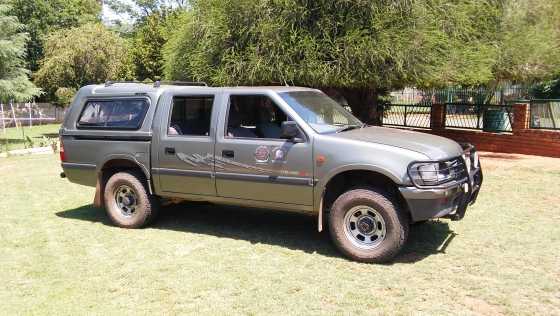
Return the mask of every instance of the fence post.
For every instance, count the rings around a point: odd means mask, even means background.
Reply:
[[[434,104],[432,105],[431,114],[431,128],[435,130],[437,130],[445,128],[445,115],[446,113],[444,104]]]
[[[513,105],[513,112],[514,110],[512,129],[513,134],[517,134],[520,130],[521,131],[528,129],[529,128],[530,110],[529,112],[530,107],[528,103],[517,103]]]
[[[404,124],[403,124],[406,128],[407,124],[407,106],[405,103],[404,108]]]
[[[0,112],[2,123],[2,130],[4,135],[6,134],[5,125],[5,119],[3,103],[0,100]]]

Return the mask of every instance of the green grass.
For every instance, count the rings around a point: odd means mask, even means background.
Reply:
[[[33,147],[38,147],[43,138],[43,137],[50,138],[58,138],[58,131],[60,127],[60,124],[47,124],[43,125],[36,125],[31,127],[27,126],[23,126],[23,135],[22,132],[22,128],[6,128],[6,135],[0,128],[0,152],[5,152],[7,143],[8,150],[21,149],[26,147],[26,139],[22,135],[28,136],[33,141],[34,145]]]
[[[91,207],[94,189],[72,184],[58,177],[60,166],[54,155],[0,159],[0,303],[1,314],[145,314],[149,313],[262,314],[454,314],[477,315],[560,314],[560,159],[500,157],[484,159],[485,181],[478,203],[470,209],[465,219],[456,223],[444,220],[413,227],[408,245],[393,264],[377,265],[356,263],[341,257],[331,244],[326,233],[316,233],[315,218],[302,215],[216,206],[182,205],[164,208],[158,222],[150,228],[138,230],[119,229],[111,225],[103,210]]]

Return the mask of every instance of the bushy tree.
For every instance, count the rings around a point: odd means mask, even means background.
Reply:
[[[499,9],[488,1],[410,1],[280,0],[208,0],[194,2],[192,11],[184,19],[184,24],[166,47],[166,75],[173,79],[203,80],[217,85],[256,84],[269,84],[273,83],[303,85],[333,89],[344,96],[354,112],[364,121],[376,122],[376,96],[406,85],[434,86],[456,81],[462,81],[474,84],[488,80],[492,74],[489,70],[495,51],[492,34],[488,36],[487,29],[497,26]]]
[[[560,73],[560,0],[510,0],[505,3],[500,23],[499,36],[497,42],[498,54],[492,69],[495,82],[503,81],[532,82],[546,80]]]
[[[23,31],[23,25],[19,23],[16,17],[8,15],[10,8],[5,5],[0,5],[0,43],[0,102],[5,102],[9,100],[21,101],[31,98],[40,94],[40,90],[29,81],[28,75],[28,71],[25,67],[25,44],[28,38]]]
[[[107,0],[105,3],[114,11],[120,14],[123,14],[135,20],[143,20],[152,15],[156,14],[160,14],[163,12],[167,12],[179,9],[187,9],[190,1],[186,0]]]
[[[50,32],[62,29],[66,29],[78,26],[87,23],[99,21],[101,12],[101,2],[97,0],[5,0],[12,5],[12,14],[18,17],[19,21],[25,24],[25,30],[30,36],[26,49],[26,58],[28,66],[32,71],[36,71],[39,66],[39,61],[43,56],[43,42],[46,35]]]
[[[163,48],[168,38],[168,26],[175,17],[175,13],[171,12],[157,12],[148,16],[140,22],[131,39],[130,59],[134,66],[134,75],[137,79],[142,81],[147,79],[156,80],[161,78],[163,73]]]
[[[121,38],[101,24],[88,24],[68,30],[62,30],[51,33],[45,40],[45,58],[40,62],[41,66],[35,77],[36,83],[47,91],[54,98],[58,89],[77,89],[84,85],[118,79],[126,62],[126,47]],[[59,91],[58,95],[66,95]]]

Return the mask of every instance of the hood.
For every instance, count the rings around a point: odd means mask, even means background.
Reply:
[[[434,160],[442,160],[453,157],[456,157],[462,154],[461,146],[456,142],[450,139],[430,134],[393,128],[377,127],[368,127],[360,129],[356,129],[331,135],[334,137],[348,139],[397,147],[417,152],[425,155]]]

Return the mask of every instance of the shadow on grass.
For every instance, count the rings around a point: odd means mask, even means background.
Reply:
[[[187,232],[248,241],[255,244],[265,244],[284,247],[289,249],[303,251],[307,253],[316,253],[331,257],[343,257],[332,244],[326,230],[319,234],[316,229],[316,218],[312,216],[287,212],[193,203],[183,203],[164,207],[160,211],[158,219],[150,228]],[[454,233],[450,231],[447,222],[431,221],[420,225],[412,225],[407,245],[395,259],[394,263],[414,263],[434,254],[444,253],[446,248],[454,237]],[[100,223],[107,225],[112,225],[108,217],[102,209],[95,208],[91,204],[80,207],[55,213],[60,217]]]

